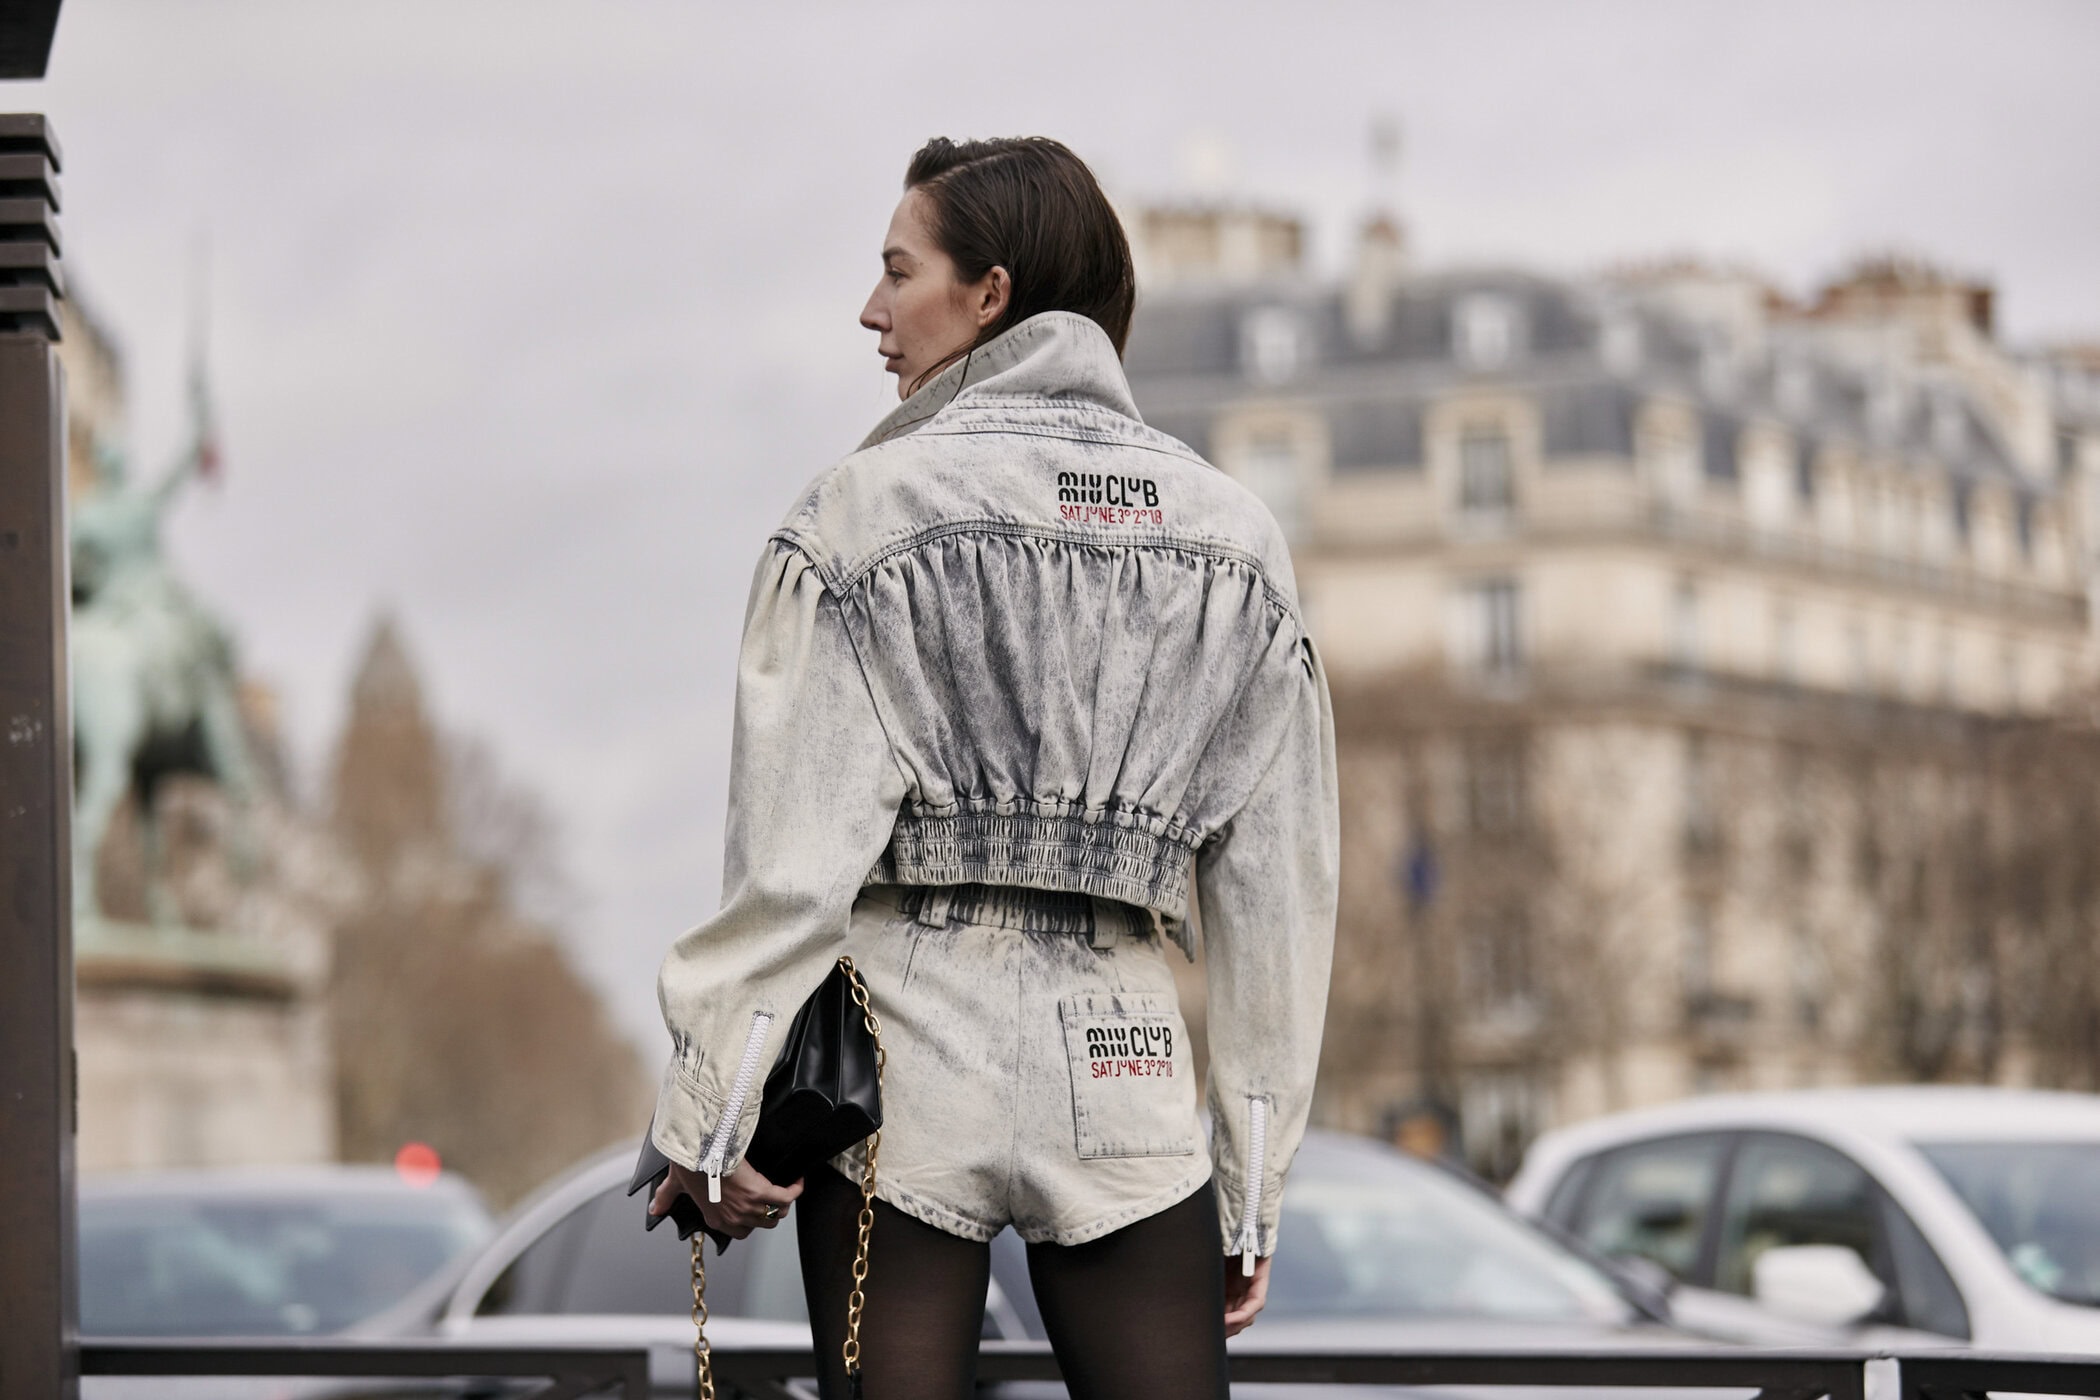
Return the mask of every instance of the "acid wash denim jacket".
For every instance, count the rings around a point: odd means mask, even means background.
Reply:
[[[1306,1125],[1321,1038],[1337,901],[1338,811],[1332,723],[1324,671],[1303,627],[1283,535],[1258,499],[1179,442],[1142,424],[1111,341],[1091,319],[1058,311],[1029,318],[950,367],[896,408],[853,454],[817,479],[768,542],[752,585],[739,664],[721,911],[677,940],[662,965],[658,997],[675,1045],[657,1100],[653,1138],[668,1157],[710,1177],[710,1191],[740,1159],[756,1126],[758,1094],[791,1019],[843,950],[851,907],[863,885],[990,883],[1080,892],[1139,906],[1192,954],[1188,909],[1192,868],[1208,986],[1209,1108],[1226,1252],[1251,1258],[1273,1250],[1283,1182]]]

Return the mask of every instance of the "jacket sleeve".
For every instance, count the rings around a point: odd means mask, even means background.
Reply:
[[[1339,847],[1337,778],[1332,718],[1324,672],[1310,643],[1301,643],[1289,663],[1299,682],[1287,695],[1288,717],[1279,746],[1245,804],[1198,852],[1196,869],[1208,992],[1209,1109],[1225,1251],[1241,1255],[1245,1271],[1275,1248],[1283,1185],[1306,1126],[1318,1062],[1331,965],[1337,902]]]
[[[716,1179],[739,1163],[756,1127],[762,1083],[795,1012],[827,974],[844,943],[852,904],[866,875],[889,840],[905,787],[835,597],[802,551],[776,539],[760,561],[748,608],[738,670],[721,911],[676,939],[659,970],[659,1000],[674,1046],[658,1096],[651,1136],[669,1159]]]

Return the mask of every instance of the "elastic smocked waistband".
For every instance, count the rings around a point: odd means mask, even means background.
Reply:
[[[1151,912],[1125,903],[1074,892],[1018,886],[973,883],[956,885],[876,885],[863,888],[861,895],[889,905],[925,924],[942,928],[952,923],[1009,928],[1025,932],[1091,936],[1098,942],[1103,935],[1148,936],[1158,931]]]

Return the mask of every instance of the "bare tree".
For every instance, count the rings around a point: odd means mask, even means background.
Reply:
[[[338,1078],[338,1136],[346,1159],[389,1159],[406,1141],[425,1141],[502,1206],[587,1152],[640,1132],[647,1120],[649,1092],[634,1049],[612,1027],[599,1000],[566,958],[551,918],[564,890],[554,824],[539,801],[504,775],[487,745],[459,735],[442,741],[423,707],[421,691],[395,629],[382,624],[359,674],[350,721],[338,750],[334,821],[365,872],[365,898],[338,931],[331,995]]]

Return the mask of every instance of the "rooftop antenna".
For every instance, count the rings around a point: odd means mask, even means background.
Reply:
[[[1401,129],[1397,118],[1388,112],[1374,117],[1371,125],[1369,147],[1371,167],[1371,205],[1373,214],[1391,216],[1397,207],[1398,177],[1402,146]]]

